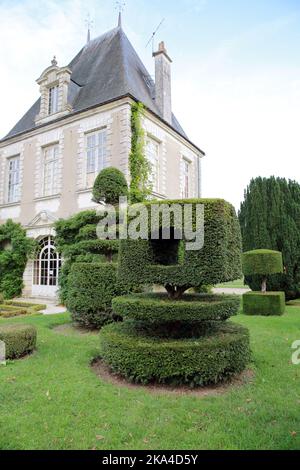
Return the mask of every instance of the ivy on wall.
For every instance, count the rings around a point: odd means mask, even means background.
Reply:
[[[151,186],[149,183],[150,165],[145,156],[145,132],[142,126],[142,119],[144,112],[144,107],[142,103],[138,102],[131,105],[131,151],[129,157],[130,183],[130,190],[129,192],[131,204],[143,202],[151,193]]]
[[[0,226],[0,291],[6,299],[16,297],[22,293],[23,283],[23,275],[28,258],[33,252],[36,245],[34,241],[26,236],[26,231],[18,224],[9,219],[6,223]]]

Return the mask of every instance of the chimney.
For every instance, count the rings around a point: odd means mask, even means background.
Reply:
[[[168,55],[165,46],[164,42],[160,42],[158,51],[153,53],[153,57],[155,58],[155,100],[156,104],[159,109],[164,120],[171,124],[172,124],[172,117],[171,94],[171,65],[172,61]]]

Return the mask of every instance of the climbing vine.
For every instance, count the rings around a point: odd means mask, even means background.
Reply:
[[[131,151],[129,156],[130,184],[130,189],[129,193],[130,197],[130,201],[132,204],[142,202],[151,194],[151,186],[149,183],[150,165],[145,156],[145,132],[142,126],[142,119],[144,112],[144,107],[142,103],[138,102],[131,105]]]
[[[11,220],[7,220],[7,222],[0,226],[0,292],[3,294],[4,298],[11,298],[21,294],[23,286],[23,275],[28,258],[33,253],[35,246],[35,242],[27,237],[25,231],[20,224],[15,223]]]

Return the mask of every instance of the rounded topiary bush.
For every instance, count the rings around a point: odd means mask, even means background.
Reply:
[[[102,330],[101,339],[102,358],[108,363],[114,372],[122,375],[131,381],[144,384],[152,382],[181,385],[202,386],[228,379],[233,375],[242,371],[248,363],[250,357],[249,338],[248,330],[240,326],[229,323],[225,323],[199,337],[174,339],[151,336],[147,330],[133,322],[109,325]]]
[[[283,266],[282,253],[277,251],[270,250],[264,249],[260,249],[243,253],[242,258],[243,273],[247,276],[255,274],[260,275],[265,275],[281,273],[283,272]]]
[[[93,189],[93,200],[98,203],[105,202],[106,204],[115,205],[119,203],[119,197],[128,195],[128,187],[126,179],[123,173],[119,169],[112,167],[108,167],[101,171],[97,177],[94,184]]]
[[[240,300],[239,296],[216,295],[196,294],[186,294],[179,300],[170,300],[165,293],[157,294],[145,293],[115,298],[112,302],[113,311],[126,319],[155,323],[168,323],[176,321],[185,322],[220,321],[226,320],[237,313],[240,307]]]
[[[36,348],[37,331],[35,327],[31,325],[21,325],[18,324],[14,325],[6,325],[0,326],[0,340],[5,343],[6,353],[6,359],[12,359],[19,358],[23,356],[32,352]]]
[[[111,322],[116,319],[113,313],[111,303],[113,298],[129,292],[117,279],[116,272],[117,268],[114,263],[73,263],[68,279],[67,307],[71,314],[73,320],[85,327],[90,328],[100,328],[104,325]]]

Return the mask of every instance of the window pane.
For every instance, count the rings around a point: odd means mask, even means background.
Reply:
[[[59,163],[58,146],[52,146],[44,149],[44,196],[47,196],[57,194],[58,190],[58,167]]]
[[[49,89],[49,114],[52,114],[57,112],[58,110],[58,97],[59,87],[57,86]]]
[[[8,163],[8,202],[15,202],[19,201],[20,197],[20,157],[15,157],[11,159],[10,159]]]
[[[152,186],[152,190],[156,192],[160,191],[159,190],[159,143],[152,139],[148,137],[147,141],[146,142],[146,157],[149,163],[150,163],[151,169],[149,180]]]
[[[101,170],[105,168],[106,164],[106,130],[103,130],[87,135],[86,140],[87,169],[87,173],[88,175],[94,174],[93,180]],[[87,181],[87,185],[90,186],[91,184],[91,178],[89,175]]]

